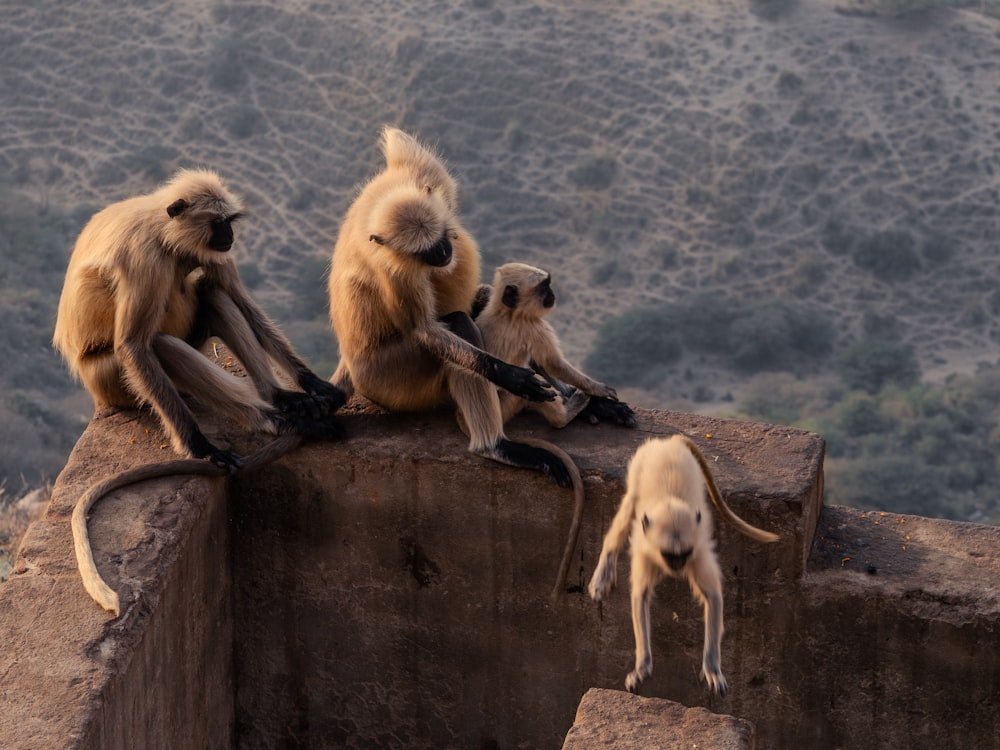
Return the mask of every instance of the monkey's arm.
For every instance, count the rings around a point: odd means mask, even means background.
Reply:
[[[590,377],[566,360],[560,349],[555,331],[547,321],[540,321],[532,354],[532,365],[555,385],[555,381],[561,381],[577,388],[592,397],[580,413],[591,423],[596,424],[604,419],[622,426],[633,427],[638,423],[635,414],[626,403],[619,401],[615,389]]]
[[[240,467],[240,460],[234,453],[217,448],[201,432],[191,412],[170,380],[153,349],[153,339],[158,333],[158,316],[165,306],[165,286],[153,283],[157,278],[169,277],[169,272],[127,275],[123,274],[118,279],[114,342],[115,352],[131,390],[142,401],[152,406],[174,445],[196,458],[206,457],[218,466],[230,472]]]
[[[589,395],[617,400],[616,390],[590,377],[567,361],[558,348],[553,331],[550,336],[550,343],[546,346],[540,347],[540,351],[532,351],[532,360],[555,378],[578,388]]]
[[[589,595],[596,601],[600,601],[608,595],[616,583],[618,555],[627,538],[635,515],[636,497],[630,492],[626,492],[621,504],[612,521],[611,525],[604,538],[599,560],[588,587]]]
[[[296,353],[282,332],[248,294],[236,274],[235,269],[228,269],[220,280],[222,288],[266,354],[284,370],[308,396],[309,400],[303,400],[299,395],[285,391],[273,384],[274,393],[269,397],[281,411],[299,411],[304,407],[312,418],[323,418],[331,415],[345,403],[346,397],[343,391],[318,377]],[[253,373],[257,377],[266,377],[263,373]],[[237,358],[241,358],[241,353],[236,351]]]
[[[437,358],[478,374],[519,397],[538,402],[553,400],[556,396],[555,391],[531,369],[514,366],[497,359],[451,332],[441,323],[435,321],[427,325],[417,327],[414,332],[415,339],[419,346]]]

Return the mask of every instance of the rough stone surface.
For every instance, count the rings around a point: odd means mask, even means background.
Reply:
[[[653,598],[653,672],[641,693],[753,722],[759,747],[867,748],[1000,747],[1000,658],[993,647],[1000,624],[998,597],[1000,529],[821,506],[823,441],[808,432],[665,412],[642,411],[636,430],[581,424],[554,432],[532,417],[515,420],[509,433],[553,439],[578,460],[588,498],[567,592],[555,605],[547,599],[571,517],[571,495],[539,475],[470,456],[449,412],[403,417],[358,409],[343,416],[351,437],[341,444],[307,446],[258,472],[226,481],[182,478],[138,486],[101,500],[89,524],[100,570],[124,597],[124,617],[114,621],[86,597],[72,555],[68,513],[85,487],[112,471],[169,456],[149,415],[116,415],[93,421],[60,477],[47,516],[29,530],[11,581],[0,588],[1,748],[237,747],[559,747],[571,726],[582,696],[592,688],[620,689],[634,657],[624,558],[619,565],[619,588],[599,607],[582,593],[608,524],[619,503],[627,460],[638,444],[650,436],[686,432],[704,448],[735,511],[752,523],[783,534],[777,545],[753,544],[720,521],[717,536],[725,589],[725,634],[721,661],[732,690],[724,700],[710,695],[699,678],[703,619],[684,582],[664,581]]]
[[[637,696],[621,691],[592,688],[583,696],[577,712],[575,722],[566,736],[562,750],[638,750],[646,748],[702,748],[714,750],[754,750],[754,728],[750,722],[729,716],[714,714],[703,708],[688,708],[672,701]]]
[[[163,439],[149,415],[116,414],[94,420],[78,443],[57,482],[45,517],[31,526],[21,544],[11,579],[0,588],[0,632],[4,632],[0,663],[0,747],[13,750],[176,748],[227,748],[232,746],[232,591],[228,563],[229,535],[223,481],[179,477],[148,482],[107,495],[95,508],[88,527],[99,571],[122,598],[122,616],[116,619],[88,598],[77,571],[69,522],[76,499],[91,485],[111,473],[172,456],[159,449]]]

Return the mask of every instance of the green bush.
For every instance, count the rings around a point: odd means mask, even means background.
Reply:
[[[623,386],[649,387],[655,385],[662,377],[663,368],[678,361],[681,355],[682,347],[663,308],[647,308],[633,310],[606,322],[598,331],[593,351],[586,359],[585,368],[599,379]]]
[[[837,363],[838,373],[849,388],[875,393],[888,383],[907,385],[915,384],[919,377],[919,367],[912,347],[897,341],[893,341],[874,336],[870,336],[853,343],[840,357]]]
[[[569,179],[580,188],[590,190],[605,190],[611,186],[617,171],[617,161],[613,155],[607,154],[596,154],[584,158],[569,171]]]
[[[833,338],[833,326],[825,316],[811,307],[792,305],[780,300],[770,300],[747,308],[731,324],[728,341],[733,361],[740,369],[751,372],[764,370],[793,369],[800,359],[824,356],[831,351]]]
[[[905,230],[885,230],[866,237],[858,243],[852,254],[855,264],[868,271],[881,280],[890,282],[906,280],[921,267],[921,260],[916,248],[916,243],[911,233]]]

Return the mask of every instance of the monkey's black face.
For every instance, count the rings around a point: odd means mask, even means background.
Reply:
[[[429,248],[418,252],[417,255],[422,261],[428,265],[436,267],[442,267],[448,265],[452,259],[453,251],[452,244],[446,232],[436,243]]]
[[[543,307],[546,308],[551,308],[554,306],[556,299],[555,295],[551,287],[551,275],[549,275],[538,287],[539,298]]]
[[[212,219],[210,226],[211,230],[211,235],[208,241],[207,245],[210,250],[221,252],[226,252],[230,250],[234,241],[234,235],[232,227],[232,223],[237,217],[223,217]]]
[[[692,553],[692,548],[680,553],[673,553],[666,550],[661,550],[664,559],[671,570],[678,571],[682,569],[686,564]]]

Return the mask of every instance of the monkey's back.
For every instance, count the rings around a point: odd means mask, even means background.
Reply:
[[[683,499],[695,508],[702,508],[705,504],[706,488],[700,467],[681,436],[675,435],[668,438],[654,438],[641,445],[636,451],[629,464],[628,477],[629,492],[638,492],[640,506],[646,502],[669,495]]]

